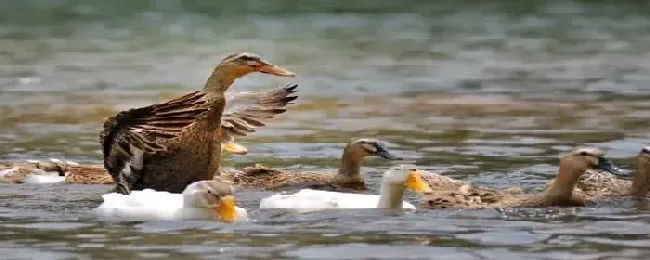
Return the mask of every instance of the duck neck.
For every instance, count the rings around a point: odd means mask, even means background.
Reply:
[[[646,197],[648,190],[648,178],[650,178],[648,172],[650,168],[648,159],[638,156],[636,164],[636,169],[633,181],[629,195],[639,197]]]
[[[584,173],[585,169],[575,167],[573,168],[567,167],[561,163],[556,179],[555,179],[547,190],[545,195],[547,199],[555,201],[562,200],[570,200],[572,196],[573,189],[580,175]]]
[[[364,155],[358,151],[349,147],[346,147],[343,154],[341,158],[341,163],[338,172],[339,179],[343,182],[363,182],[363,178],[360,173],[361,165],[364,159]]]
[[[232,69],[227,66],[221,64],[216,66],[216,67],[206,82],[203,90],[204,92],[213,93],[223,94],[234,82],[239,76],[232,74]]]
[[[381,185],[378,203],[376,208],[393,209],[400,209],[403,207],[403,203],[404,185],[401,183],[394,183],[383,181]]]
[[[190,193],[184,193],[186,192],[182,193],[183,201],[183,208],[199,208],[199,205],[197,205],[197,202],[195,198],[195,195]]]

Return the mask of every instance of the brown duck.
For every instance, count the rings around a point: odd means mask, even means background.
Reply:
[[[366,156],[377,156],[388,159],[401,159],[390,153],[386,147],[377,141],[379,140],[368,138],[354,140],[346,145],[342,155],[339,169],[335,172],[323,171],[312,171],[294,172],[278,170],[267,168],[258,164],[254,167],[248,167],[241,170],[236,170],[228,173],[224,172],[223,178],[231,180],[239,187],[257,188],[268,190],[275,190],[285,188],[305,188],[344,191],[354,191],[365,190],[365,185],[363,176],[361,172],[361,166]]]
[[[487,187],[481,186],[477,184],[459,180],[446,176],[431,172],[423,172],[422,177],[430,186],[434,190],[425,197],[432,200],[426,200],[426,206],[429,208],[444,208],[459,207],[455,204],[488,203],[495,203],[503,199],[508,196],[525,194],[520,187],[512,187],[502,190],[494,189]]]
[[[587,197],[593,199],[601,197],[616,196],[625,196],[646,197],[650,182],[650,146],[642,148],[636,157],[636,169],[633,175],[633,180],[626,180],[616,177],[629,175],[629,172],[617,171],[619,172],[612,172],[593,170],[587,171],[578,181],[575,191],[583,193]]]
[[[294,95],[297,90],[297,85],[293,84],[267,91],[234,95],[230,95],[227,105],[221,119],[221,127],[222,135],[221,141],[223,151],[236,154],[247,154],[247,148],[234,142],[234,136],[245,136],[254,131],[259,127],[267,125],[264,121],[285,112],[288,104],[299,96]],[[20,182],[28,174],[48,174],[53,172],[65,177],[65,182],[83,184],[114,184],[112,176],[104,169],[103,165],[79,164],[75,162],[55,159],[51,159],[49,163],[36,160],[30,160],[24,163],[8,163],[0,165],[0,170],[11,170],[15,173],[5,179],[12,182]]]
[[[550,184],[546,190],[538,194],[527,195],[529,194],[505,196],[493,203],[478,200],[474,197],[468,196],[462,189],[458,191],[446,194],[435,193],[423,198],[421,206],[434,208],[449,207],[467,207],[474,208],[497,207],[539,207],[562,206],[585,206],[585,198],[572,192],[579,177],[587,170],[592,169],[598,169],[613,172],[617,172],[621,170],[614,166],[612,162],[604,156],[603,152],[596,148],[578,148],[565,155],[561,159],[557,178]]]
[[[292,77],[294,73],[263,60],[258,55],[247,53],[238,53],[226,57],[217,65],[201,91],[196,91],[167,102],[123,111],[105,120],[103,129],[100,133],[100,142],[103,148],[104,165],[116,183],[116,192],[129,195],[131,190],[140,190],[145,188],[176,193],[181,193],[189,183],[212,179],[219,171],[221,156],[221,119],[226,102],[225,93],[235,80],[253,72],[267,73],[279,76]]]

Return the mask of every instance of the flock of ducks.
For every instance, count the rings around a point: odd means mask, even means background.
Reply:
[[[365,157],[375,156],[390,160],[400,160],[376,139],[364,138],[354,140],[345,146],[336,172],[306,171],[287,172],[259,165],[227,171],[220,168],[222,152],[242,155],[248,152],[247,148],[235,142],[235,137],[245,136],[266,125],[265,121],[285,112],[288,105],[297,98],[297,84],[291,84],[264,92],[233,95],[225,94],[235,80],[255,71],[282,77],[294,77],[294,73],[250,53],[237,53],[225,57],[214,69],[203,89],[166,102],[127,110],[105,120],[99,136],[105,165],[82,165],[72,162],[53,159],[49,162],[29,161],[23,164],[0,165],[0,179],[10,182],[59,182],[114,185],[114,192],[102,196],[103,202],[95,211],[99,216],[144,219],[215,219],[227,222],[248,220],[246,209],[235,206],[235,186],[272,191],[300,188],[298,192],[291,194],[275,194],[260,200],[260,208],[277,208],[292,209],[302,212],[340,208],[360,208],[413,209],[417,207],[403,200],[404,190],[410,190],[420,195],[420,208],[486,208],[521,207],[585,206],[587,202],[608,196],[632,196],[645,199],[650,181],[650,147],[644,148],[638,153],[633,181],[620,179],[617,175],[625,176],[630,174],[618,168],[599,149],[589,147],[577,148],[561,157],[557,177],[546,185],[543,191],[530,195],[516,187],[500,190],[480,186],[433,173],[421,171],[414,164],[395,165],[383,173],[379,195],[360,194],[367,189],[361,167]],[[238,102],[247,104],[238,108],[232,108]]]

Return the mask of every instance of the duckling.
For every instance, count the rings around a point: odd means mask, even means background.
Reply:
[[[208,220],[215,219],[224,222],[244,221],[248,219],[248,215],[246,209],[235,206],[234,188],[231,182],[220,180],[197,181],[187,186],[181,194],[177,194],[149,189],[138,191],[133,191],[128,195],[113,193],[102,195],[103,203],[98,207],[94,209],[94,213],[103,218],[149,220]]]
[[[274,208],[295,209],[302,213],[328,209],[355,208],[353,209],[364,208],[401,209],[416,209],[413,205],[403,200],[404,189],[407,188],[421,194],[431,192],[429,185],[420,178],[422,174],[415,165],[406,164],[392,167],[384,173],[380,189],[380,195],[375,195],[346,193],[307,189],[302,189],[294,194],[277,194],[262,199],[260,203],[260,208]]]
[[[594,198],[612,196],[626,196],[645,197],[647,194],[650,175],[650,146],[642,148],[636,157],[636,168],[632,181],[617,178],[616,176],[626,176],[630,173],[621,171],[613,172],[589,170],[580,178],[576,186],[576,190],[583,192],[588,198]]]
[[[378,156],[386,159],[395,160],[400,158],[391,154],[386,147],[379,143],[378,140],[370,138],[363,138],[354,140],[348,144],[344,149],[339,168],[337,172],[319,171],[289,172],[268,168],[258,164],[254,167],[248,167],[241,170],[236,170],[229,172],[222,172],[222,176],[227,179],[232,180],[238,187],[244,187],[257,188],[267,190],[274,190],[292,187],[308,187],[313,189],[346,190],[354,191],[365,190],[365,184],[361,171],[361,166],[366,156]]]
[[[514,189],[504,192],[505,196],[501,196],[498,200],[493,202],[483,201],[469,195],[460,189],[453,192],[425,196],[420,206],[433,208],[456,207],[484,208],[487,207],[539,207],[562,206],[585,206],[585,198],[579,194],[574,194],[573,189],[579,177],[588,169],[599,169],[612,172],[618,172],[619,170],[610,160],[605,157],[603,152],[596,148],[583,147],[575,149],[561,158],[558,173],[558,177],[549,186],[545,191],[538,194],[528,195],[527,194],[515,195],[520,190]]]

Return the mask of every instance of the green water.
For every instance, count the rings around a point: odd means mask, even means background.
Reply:
[[[166,100],[201,87],[213,65],[230,52],[251,51],[300,75],[290,81],[257,74],[238,81],[232,91],[262,90],[292,81],[299,83],[299,100],[287,112],[256,133],[239,141],[250,149],[247,156],[227,156],[226,167],[245,167],[258,162],[275,167],[335,169],[344,144],[355,137],[375,137],[385,142],[393,152],[429,170],[495,187],[522,186],[528,191],[539,190],[555,173],[559,155],[578,145],[594,145],[604,150],[617,164],[630,169],[637,152],[648,143],[650,19],[650,8],[641,2],[569,1],[464,1],[236,1],[72,1],[6,1],[0,9],[0,160],[8,161],[54,157],[88,163],[102,163],[97,134],[104,118],[124,109]],[[272,193],[238,189],[238,199],[255,221],[233,225],[182,221],[112,222],[96,220],[88,210],[99,205],[106,186],[58,184],[1,184],[0,189],[0,254],[2,259],[265,259],[645,259],[650,252],[650,211],[646,203],[622,199],[603,202],[596,208],[533,211],[528,214],[505,214],[492,210],[420,210],[416,212],[336,211],[301,215],[257,209],[259,199]],[[374,192],[381,173],[394,162],[370,157],[363,168]],[[413,193],[407,199],[417,202]]]

